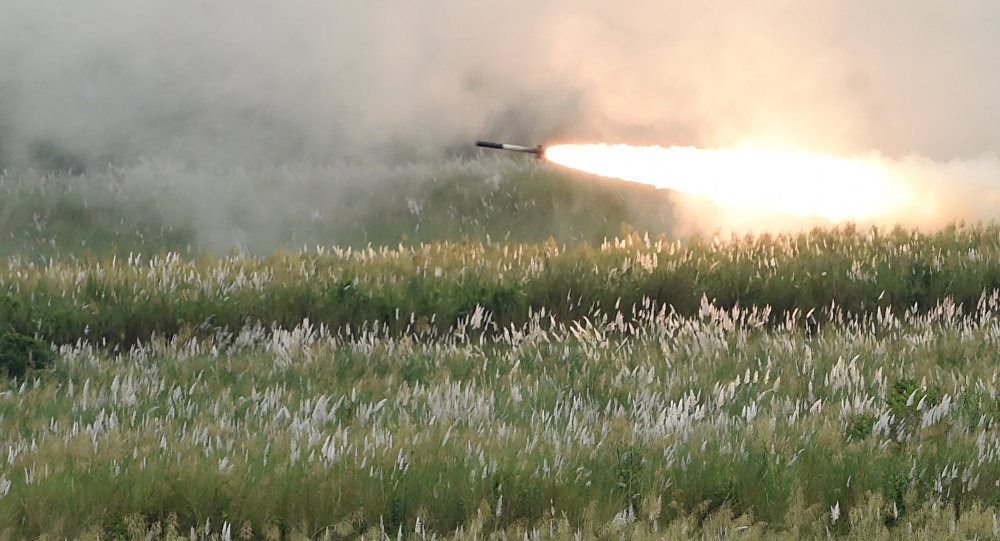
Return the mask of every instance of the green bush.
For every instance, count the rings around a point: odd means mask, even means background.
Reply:
[[[877,420],[876,416],[869,414],[855,414],[849,420],[845,432],[845,436],[848,441],[861,441],[870,435]]]
[[[45,368],[54,361],[55,355],[51,348],[45,343],[37,339],[16,333],[0,333],[0,372],[4,373],[9,377],[22,379],[28,370]]]

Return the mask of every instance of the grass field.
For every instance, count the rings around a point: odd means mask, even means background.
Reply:
[[[265,235],[236,217],[209,225],[173,202],[196,181],[150,189],[140,168],[79,176],[19,173],[1,177],[0,335],[38,338],[58,353],[48,365],[0,381],[0,488],[0,538],[176,539],[499,538],[985,538],[1000,535],[996,514],[1000,501],[1000,315],[1000,225],[957,225],[934,232],[843,226],[797,234],[675,239],[669,217],[669,197],[643,188],[563,175],[537,166],[479,160],[412,172],[418,181],[341,212],[274,212]],[[302,189],[334,170],[266,171]],[[223,182],[251,180],[267,191],[264,176],[232,173]],[[277,202],[295,210],[298,196]]]

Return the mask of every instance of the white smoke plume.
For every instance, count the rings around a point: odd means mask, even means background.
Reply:
[[[745,144],[852,156],[878,152],[934,197],[928,220],[996,218],[996,186],[1000,181],[1000,106],[999,3],[987,0],[948,2],[921,0],[814,2],[781,0],[747,3],[695,0],[602,2],[595,0],[513,0],[504,3],[305,0],[84,0],[10,0],[0,3],[0,164],[16,168],[53,147],[92,164],[164,160],[197,168],[346,160],[359,163],[431,159],[465,147],[478,136],[529,144],[569,141],[728,147]]]

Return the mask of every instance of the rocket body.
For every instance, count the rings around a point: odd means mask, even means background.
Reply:
[[[532,147],[517,145],[477,140],[475,145],[480,147],[496,149],[534,154],[540,158],[545,150],[540,144],[536,147]]]

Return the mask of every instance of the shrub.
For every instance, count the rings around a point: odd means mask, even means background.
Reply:
[[[34,338],[17,333],[0,333],[0,372],[6,373],[7,377],[22,379],[29,369],[40,369],[51,365],[55,358],[55,354],[47,344]]]
[[[867,437],[871,434],[874,425],[877,421],[876,416],[869,414],[855,414],[849,420],[845,432],[845,436],[848,441],[860,441]]]

